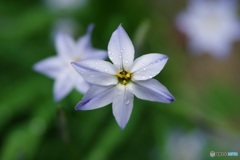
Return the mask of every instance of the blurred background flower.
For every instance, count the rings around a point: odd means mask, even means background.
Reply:
[[[168,159],[175,160],[180,160],[178,159],[185,160],[199,160],[203,159],[203,152],[204,148],[206,145],[206,136],[205,136],[201,133],[198,131],[192,131],[188,133],[184,133],[176,130],[171,133],[170,133],[167,141],[167,145],[166,151],[169,157],[168,158]]]
[[[57,53],[57,56],[52,56],[43,60],[39,62],[34,65],[34,70],[54,79],[55,81],[53,89],[54,97],[55,102],[60,100],[70,93],[71,90],[75,88],[81,93],[86,93],[90,85],[84,80],[82,76],[79,76],[71,66],[71,62],[76,62],[89,59],[105,59],[107,56],[107,51],[101,50],[96,49],[92,48],[91,39],[91,34],[93,29],[93,25],[89,25],[87,33],[81,37],[75,42],[73,38],[69,35],[67,33],[61,32],[56,33],[55,40],[55,45]]]
[[[52,34],[53,40],[55,36],[56,38],[56,34],[59,33],[64,33],[72,37],[74,37],[74,35],[76,35],[79,31],[80,25],[74,20],[70,18],[62,18],[60,19],[56,19],[55,23],[53,24],[52,31],[51,30]]]
[[[186,34],[189,39],[188,42],[189,49],[194,53],[201,54],[206,52],[211,54],[217,58],[225,58],[231,51],[234,40],[240,39],[240,23],[239,19],[237,15],[237,2],[234,0],[225,1],[227,0],[190,0],[188,7],[186,11],[179,14],[176,21],[176,24],[179,29]]]
[[[61,11],[59,12],[64,11],[72,11],[84,6],[87,1],[85,0],[44,0],[45,2],[45,3],[49,9],[53,11],[58,11],[56,12]]]
[[[175,21],[177,15],[189,6],[189,1],[157,0],[124,0],[118,1],[104,0],[100,1],[90,0],[82,6],[76,9],[52,11],[43,1],[17,0],[0,1],[0,59],[1,63],[0,120],[0,159],[6,160],[19,159],[73,159],[103,160],[110,159],[143,159],[160,160],[171,159],[168,153],[176,150],[181,151],[177,146],[168,145],[172,135],[177,135],[178,139],[191,139],[198,142],[197,138],[185,138],[193,133],[195,137],[206,137],[206,143],[201,146],[201,152],[194,152],[193,158],[206,160],[212,159],[209,155],[210,151],[240,151],[239,105],[240,83],[239,65],[240,61],[240,44],[238,40],[233,43],[227,59],[220,61],[208,54],[193,57],[185,44],[186,38],[177,30]],[[123,132],[112,118],[112,111],[110,106],[87,112],[74,111],[74,107],[83,96],[76,91],[72,92],[60,102],[55,103],[52,98],[52,90],[53,80],[45,77],[32,70],[32,66],[37,62],[55,53],[54,42],[52,38],[53,29],[58,19],[71,19],[77,28],[72,34],[74,38],[84,35],[89,24],[94,22],[95,26],[92,35],[93,47],[106,50],[111,35],[121,22],[136,46],[136,58],[145,53],[156,52],[166,54],[170,59],[162,72],[155,78],[167,86],[176,99],[175,103],[167,104],[149,102],[138,99],[134,100],[134,109],[127,127]],[[236,2],[234,15],[239,18],[239,4]],[[195,134],[196,129],[200,134]],[[200,158],[196,157],[200,154]]]

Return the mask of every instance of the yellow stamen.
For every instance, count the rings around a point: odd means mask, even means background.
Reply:
[[[119,82],[120,82],[124,85],[126,85],[131,79],[131,74],[124,70],[122,70],[122,71],[116,74],[116,75],[118,78]]]
[[[123,75],[119,73],[117,73],[117,75],[119,78],[123,78]]]
[[[130,78],[131,76],[130,72],[129,74],[128,72],[126,75],[127,78]]]

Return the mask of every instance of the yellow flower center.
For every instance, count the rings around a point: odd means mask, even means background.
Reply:
[[[116,75],[118,78],[119,82],[120,82],[124,85],[126,85],[131,79],[131,74],[128,72],[124,70],[122,71],[116,74],[118,75]]]

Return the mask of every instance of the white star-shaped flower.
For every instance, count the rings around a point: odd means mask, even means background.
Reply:
[[[205,135],[201,132],[196,130],[188,133],[182,133],[184,132],[174,130],[172,133],[168,134],[169,135],[166,142],[167,142],[166,147],[166,152],[169,157],[168,159],[175,160],[200,160],[204,159],[202,155],[204,155],[203,152],[206,145],[206,139]]]
[[[112,103],[113,113],[118,124],[123,129],[126,125],[132,112],[134,95],[141,99],[152,101],[168,103],[174,101],[174,98],[167,88],[156,80],[152,78],[158,74],[162,70],[168,59],[166,55],[155,53],[141,56],[134,61],[134,48],[130,39],[124,29],[120,25],[112,35],[108,45],[108,55],[113,64],[102,60],[87,60],[79,62],[73,62],[72,64],[76,71],[83,76],[84,79],[90,83],[93,84],[84,96],[81,102],[78,103],[75,109],[78,110],[89,110],[102,107]]]
[[[189,46],[190,50],[197,54],[205,52],[212,54],[215,58],[223,58],[227,56],[231,51],[232,42],[235,40],[240,38],[240,24],[237,18],[236,9],[236,4],[234,0],[191,0],[187,10],[179,15],[177,18],[177,26],[180,30],[186,34],[189,39]]]
[[[65,97],[73,88],[76,88],[79,92],[84,93],[89,89],[89,84],[78,74],[76,72],[71,66],[71,62],[80,61],[88,59],[103,59],[107,57],[107,52],[103,50],[94,49],[91,44],[91,33],[94,26],[90,25],[87,34],[82,37],[75,42],[69,35],[62,33],[57,33],[55,40],[55,45],[58,55],[50,57],[41,61],[34,65],[34,69],[39,72],[51,78],[55,79],[54,87],[53,92],[54,90],[54,97],[55,101],[58,101]]]
[[[85,0],[44,0],[46,5],[47,5],[47,7],[53,11],[60,11],[64,10],[71,11],[78,9],[85,6],[85,5],[87,1]]]

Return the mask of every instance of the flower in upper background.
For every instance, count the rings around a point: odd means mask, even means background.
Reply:
[[[82,37],[75,42],[71,37],[66,34],[62,33],[57,33],[55,40],[55,45],[58,55],[54,56],[41,61],[34,65],[34,69],[39,72],[44,74],[54,79],[55,79],[54,87],[53,92],[54,90],[54,97],[55,101],[58,101],[65,97],[73,88],[76,88],[79,92],[84,93],[89,89],[89,84],[80,76],[76,72],[72,67],[70,62],[80,61],[88,59],[103,59],[107,57],[107,52],[102,50],[94,49],[91,44],[91,33],[94,26],[90,25],[87,34]]]
[[[52,30],[52,37],[55,38],[59,33],[64,34],[70,35],[68,36],[74,35],[79,32],[79,28],[81,28],[75,20],[71,18],[63,18],[61,19],[57,19],[53,25]]]
[[[60,11],[64,10],[71,11],[84,6],[85,5],[87,1],[85,0],[44,0],[46,5],[52,10],[55,11]]]
[[[169,103],[175,100],[174,98],[167,88],[156,80],[152,78],[158,74],[162,70],[168,59],[166,55],[155,53],[141,56],[134,61],[134,48],[130,39],[124,29],[120,25],[112,35],[108,45],[108,55],[113,64],[102,60],[87,60],[79,62],[72,62],[73,66],[78,73],[82,75],[85,80],[92,84],[93,84],[84,96],[81,102],[78,103],[75,109],[78,110],[89,110],[99,108],[111,103],[112,103],[113,113],[118,124],[123,129],[126,125],[132,112],[134,95],[141,99],[159,102]]]
[[[197,54],[207,52],[218,58],[223,58],[227,56],[231,51],[231,46],[233,41],[240,38],[240,24],[237,19],[236,10],[236,0],[191,0],[188,7],[187,11],[180,14],[177,18],[177,27],[188,36],[189,40],[189,46],[190,50]]]

